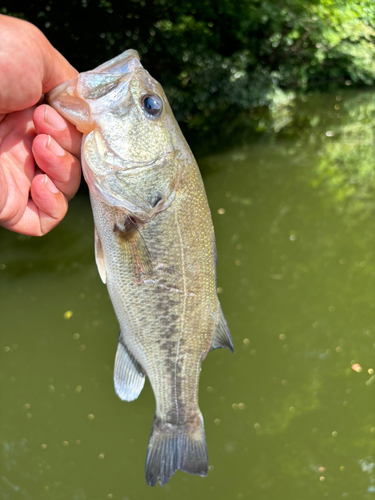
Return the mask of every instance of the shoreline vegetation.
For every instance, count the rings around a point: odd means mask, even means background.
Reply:
[[[68,3],[57,0],[36,0],[27,6],[18,7],[12,0],[4,0],[0,13],[15,16],[30,21],[40,28],[58,50],[80,71],[89,70],[129,48],[138,50],[145,68],[162,83],[177,118],[188,137],[204,137],[218,131],[218,136],[245,128],[256,133],[269,130],[279,132],[283,126],[282,121],[274,119],[280,109],[290,104],[299,94],[314,90],[332,90],[342,87],[361,87],[374,85],[375,79],[375,5],[372,0],[250,0],[184,0],[177,2],[170,0],[134,0],[124,3],[120,0],[78,1]]]

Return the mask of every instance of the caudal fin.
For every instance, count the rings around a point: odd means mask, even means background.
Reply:
[[[155,415],[150,437],[146,459],[146,481],[148,485],[153,486],[157,484],[158,478],[160,487],[167,483],[171,477],[178,469],[191,474],[206,476],[208,469],[208,458],[203,423],[203,419],[201,414],[197,413],[195,417],[188,422],[180,425],[176,425],[160,421]]]

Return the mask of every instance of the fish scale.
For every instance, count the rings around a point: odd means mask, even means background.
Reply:
[[[156,394],[160,395],[157,399],[157,413],[162,417],[173,412],[173,398],[176,374],[175,365],[180,366],[185,375],[179,385],[181,389],[180,399],[187,402],[188,408],[180,408],[178,413],[182,415],[198,407],[195,388],[199,372],[186,351],[192,350],[199,353],[199,365],[211,345],[214,318],[211,311],[218,307],[213,278],[214,264],[212,252],[212,223],[207,217],[205,236],[194,243],[194,252],[187,237],[183,238],[186,233],[186,225],[192,225],[188,217],[197,218],[202,202],[196,193],[189,194],[194,198],[190,213],[186,213],[184,206],[190,195],[184,192],[184,185],[175,201],[174,210],[162,212],[150,224],[145,224],[141,231],[143,238],[146,243],[155,267],[163,266],[156,270],[151,280],[146,278],[146,287],[136,280],[129,260],[113,229],[116,223],[126,218],[125,212],[117,210],[110,211],[93,197],[92,201],[96,227],[102,243],[107,269],[107,286],[120,324],[128,325],[130,322],[134,327],[127,327],[126,342],[145,370]],[[162,360],[168,364],[168,375],[157,360]],[[185,190],[192,184],[187,174]],[[192,393],[194,388],[194,399],[186,397]],[[207,252],[211,252],[211,258],[207,259]]]
[[[47,97],[49,103],[85,133],[82,145],[82,163],[84,175],[89,187],[95,226],[95,253],[100,276],[106,284],[120,327],[120,335],[115,362],[114,377],[115,389],[121,399],[129,401],[137,398],[144,384],[145,376],[149,378],[156,400],[156,409],[146,459],[146,480],[149,485],[165,484],[178,469],[194,474],[207,475],[208,459],[202,416],[198,404],[198,387],[202,361],[210,350],[221,346],[233,350],[232,341],[217,296],[214,230],[202,179],[197,164],[174,118],[162,88],[143,68],[135,51],[129,50],[116,58],[51,91]]]

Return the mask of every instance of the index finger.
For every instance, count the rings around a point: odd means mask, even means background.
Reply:
[[[77,130],[75,126],[70,123],[49,105],[44,104],[37,107],[33,116],[34,123],[37,134],[43,134],[50,135],[63,149],[80,159],[82,134]]]

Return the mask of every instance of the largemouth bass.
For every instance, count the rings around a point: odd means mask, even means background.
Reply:
[[[214,233],[209,207],[199,169],[174,117],[162,88],[142,66],[136,51],[129,50],[92,71],[86,72],[52,90],[47,96],[47,101],[84,134],[82,144],[82,166],[85,179],[89,187],[95,225],[95,253],[97,266],[102,280],[106,285],[120,325],[120,333],[114,368],[115,391],[122,400],[131,401],[138,397],[148,376],[155,395],[156,409],[146,457],[146,480],[149,485],[165,484],[178,469],[203,476],[207,475],[208,459],[202,415],[198,405],[198,385],[202,362],[210,350],[223,346],[233,352],[232,340],[218,300],[216,289],[216,257]]]

